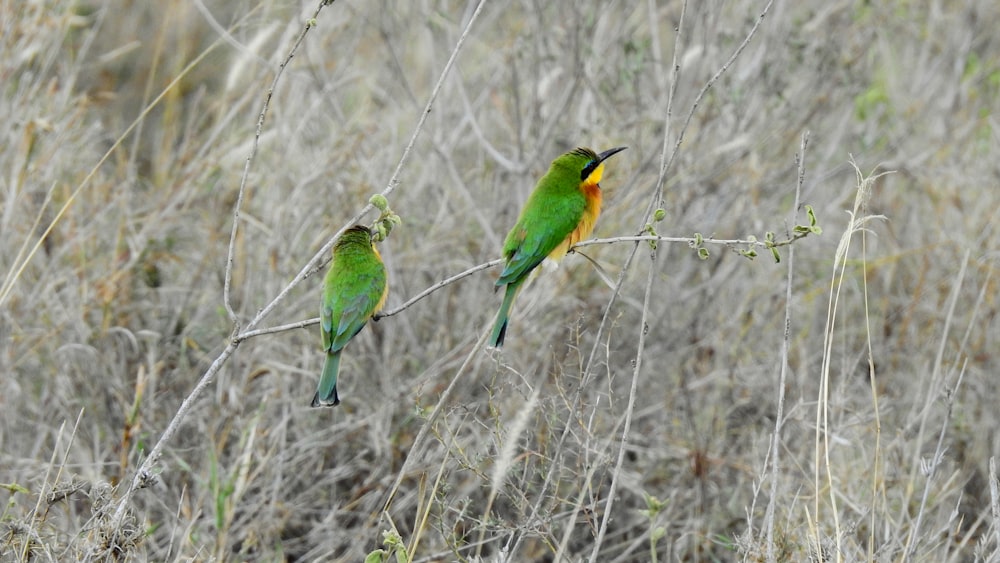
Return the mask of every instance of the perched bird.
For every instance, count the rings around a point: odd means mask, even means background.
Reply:
[[[388,291],[386,271],[380,255],[372,241],[372,233],[366,226],[356,225],[345,231],[335,244],[332,252],[333,260],[325,278],[320,310],[320,325],[323,349],[326,353],[325,365],[311,407],[334,406],[340,403],[336,388],[341,351],[347,344],[384,305]]]
[[[590,235],[600,213],[602,198],[599,182],[603,174],[605,160],[628,147],[617,147],[598,154],[587,148],[578,148],[560,156],[553,161],[547,173],[540,179],[523,208],[517,222],[507,236],[503,248],[506,265],[496,283],[496,288],[506,285],[505,295],[497,315],[489,343],[492,347],[501,348],[506,334],[511,307],[517,292],[532,270],[547,257],[554,260],[562,258],[572,246]]]

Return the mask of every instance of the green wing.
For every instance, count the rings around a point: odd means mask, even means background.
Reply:
[[[570,195],[556,195],[549,193],[537,192],[530,197],[518,222],[508,235],[503,250],[507,262],[496,283],[497,287],[521,280],[533,269],[537,266],[577,227],[585,209],[586,201],[584,195],[578,192]]]
[[[386,279],[384,270],[379,263],[379,271],[366,276],[353,276],[352,283],[333,283],[324,296],[324,303],[321,309],[321,328],[323,349],[330,352],[340,351],[365,325],[374,313],[384,291]]]

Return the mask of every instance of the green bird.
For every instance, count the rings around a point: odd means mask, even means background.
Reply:
[[[497,315],[489,343],[494,348],[502,348],[514,298],[531,271],[547,257],[557,261],[564,256],[573,245],[590,236],[601,210],[602,196],[599,184],[603,174],[605,160],[628,147],[617,147],[598,154],[587,148],[578,148],[560,156],[553,161],[547,173],[539,180],[524,206],[515,225],[506,237],[503,249],[506,265],[496,283],[496,288],[506,285],[505,295]]]
[[[384,305],[388,293],[387,274],[380,255],[372,241],[372,231],[365,226],[357,225],[346,230],[336,242],[332,252],[333,259],[325,278],[320,310],[320,325],[323,350],[327,353],[324,367],[311,407],[334,406],[340,403],[337,391],[337,381],[341,351],[347,344]]]

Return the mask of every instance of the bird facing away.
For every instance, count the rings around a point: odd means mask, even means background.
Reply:
[[[489,345],[495,348],[502,348],[507,328],[512,304],[519,289],[530,273],[547,257],[553,260],[561,259],[572,246],[590,235],[600,213],[602,196],[599,184],[604,170],[604,161],[628,147],[617,147],[598,154],[587,148],[577,148],[560,156],[553,161],[547,173],[540,179],[523,208],[515,225],[506,237],[503,249],[506,264],[496,283],[496,288],[506,285],[504,298],[496,318]]]
[[[333,259],[325,278],[320,310],[320,325],[323,349],[326,353],[324,368],[311,407],[334,406],[340,403],[337,391],[337,381],[341,351],[347,344],[384,305],[388,292],[386,271],[380,255],[372,242],[372,232],[365,226],[355,225],[344,232],[334,245],[332,253]]]

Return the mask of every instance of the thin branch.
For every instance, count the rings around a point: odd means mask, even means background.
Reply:
[[[480,271],[502,264],[504,259],[496,259],[473,267],[439,282],[424,290],[401,305],[388,311],[380,312],[372,318],[376,322],[383,318],[396,315],[436,291]],[[261,329],[251,330],[241,333],[234,338],[237,342],[268,334],[278,333],[308,327],[319,323],[319,317],[310,318],[292,323]]]
[[[155,481],[153,467],[161,457],[164,446],[179,428],[181,423],[206,387],[213,381],[215,376],[238,346],[239,342],[233,339],[214,361],[182,403],[175,415],[135,474],[129,485],[118,500],[118,504],[113,517],[108,525],[108,529],[114,531],[119,529],[123,520],[131,499],[136,490],[147,486]]]
[[[601,244],[612,244],[626,242],[654,242],[683,243],[691,246],[697,243],[722,245],[730,247],[737,246],[756,246],[764,248],[790,245],[793,241],[806,237],[805,233],[799,233],[786,240],[775,242],[769,245],[765,242],[753,239],[724,239],[684,237],[674,237],[647,235],[627,236],[593,239],[579,242],[570,249],[570,253],[579,248]],[[376,322],[384,318],[397,315],[435,292],[476,273],[502,264],[505,259],[499,258],[482,263],[438,282],[422,291],[395,308],[380,312],[372,318]],[[319,322],[319,317],[309,319],[272,327],[245,331],[238,334],[234,339],[241,341],[260,336],[308,327]],[[592,261],[581,252],[580,255]]]
[[[740,245],[766,248],[788,246],[796,241],[806,237],[809,233],[794,233],[784,240],[774,242],[770,244],[756,239],[727,239],[684,237],[671,237],[655,235],[633,235],[593,239],[582,241],[573,246],[571,250],[588,246],[602,244],[611,244],[623,242],[652,242],[685,243],[691,245],[702,243],[729,246],[736,246]]]
[[[500,258],[475,266],[441,281],[426,289],[394,309],[379,313],[372,319],[377,321],[382,318],[396,315],[434,292],[473,274],[480,271],[494,267],[503,263],[504,259]]]
[[[246,331],[239,334],[233,339],[239,342],[253,338],[269,334],[274,334],[309,327],[317,324],[321,321],[318,316],[310,319],[301,320],[296,322],[265,328]]]
[[[770,446],[770,468],[771,474],[769,500],[765,511],[764,524],[766,532],[766,553],[767,561],[772,562],[776,561],[774,541],[774,529],[775,507],[778,498],[777,494],[778,482],[781,467],[780,462],[781,442],[784,419],[785,393],[787,376],[789,365],[788,361],[791,335],[792,293],[794,274],[794,246],[788,251],[786,286],[786,296],[784,327],[781,354],[781,364],[777,388],[778,392],[778,399],[776,407],[775,423]],[[804,183],[806,150],[809,142],[809,131],[804,131],[801,137],[800,150],[796,156],[798,171],[792,217],[794,224],[799,209],[801,192]]]
[[[607,531],[613,502],[624,463],[637,394],[639,378],[643,364],[645,342],[648,331],[648,322],[649,308],[652,297],[654,281],[657,277],[656,268],[650,267],[645,290],[641,319],[639,324],[637,350],[633,366],[631,384],[625,414],[624,426],[621,431],[621,435],[616,463],[612,476],[600,528],[590,558],[591,562],[599,561],[600,546]],[[650,249],[650,261],[655,263],[657,255],[656,249]]]
[[[255,158],[274,91],[284,71],[289,64],[323,8],[327,5],[327,1],[321,1],[311,19],[307,21],[301,32],[296,39],[283,62],[279,65],[271,84],[266,93],[263,105],[259,114],[254,138],[244,166],[237,197],[233,212],[233,219],[227,255],[223,293],[224,305],[231,322],[238,326],[239,319],[231,304],[231,288],[235,249],[241,213],[251,166]],[[228,32],[223,37],[229,38]]]

